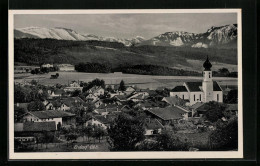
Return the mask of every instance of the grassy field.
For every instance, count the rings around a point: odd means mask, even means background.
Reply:
[[[50,79],[51,75],[56,73],[51,73],[39,75],[23,74],[15,74],[15,82],[19,82],[35,80],[44,85],[54,85],[58,83],[61,84],[67,84],[73,80],[80,81],[88,82],[91,81],[96,78],[102,79],[104,80],[106,84],[119,84],[121,80],[124,80],[126,84],[131,85],[135,85],[139,88],[146,89],[146,88],[155,89],[159,87],[162,87],[173,88],[178,85],[182,85],[184,81],[198,81],[202,80],[202,77],[177,76],[164,76],[142,75],[130,74],[110,73],[106,74],[102,73],[90,73],[68,72],[59,72],[59,78],[57,79]],[[237,78],[220,77],[216,77],[213,79],[217,81],[221,85],[237,85]]]

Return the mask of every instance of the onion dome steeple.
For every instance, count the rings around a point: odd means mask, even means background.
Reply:
[[[205,67],[204,71],[210,71],[212,66],[212,65],[209,60],[208,58],[208,54],[207,57],[207,58],[203,65],[204,69]]]

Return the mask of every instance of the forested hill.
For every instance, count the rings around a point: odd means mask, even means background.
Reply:
[[[110,64],[113,69],[120,66],[138,65],[139,64],[156,65],[174,68],[178,66],[186,66],[191,68],[194,66],[187,60],[199,60],[204,61],[207,54],[209,56],[211,61],[214,62],[233,64],[237,64],[237,53],[236,49],[227,49],[205,48],[177,47],[149,46],[135,46],[127,47],[122,44],[123,43],[98,41],[73,41],[49,39],[31,39],[25,38],[23,39],[15,39],[14,44],[14,56],[15,62],[22,62],[31,65],[38,65],[42,63],[64,63],[77,64],[81,62],[85,63],[89,62],[93,63]]]

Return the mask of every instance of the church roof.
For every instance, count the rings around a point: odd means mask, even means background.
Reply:
[[[200,87],[202,86],[202,82],[186,82],[187,88],[188,86],[189,91],[194,92],[201,91],[201,88]]]
[[[187,90],[185,86],[177,86],[171,90],[173,91],[171,92],[187,92]]]
[[[188,86],[189,91],[194,92],[198,92],[202,91],[200,87],[202,87],[202,82],[186,82],[187,88]],[[216,81],[213,81],[213,91],[222,91],[220,87]]]

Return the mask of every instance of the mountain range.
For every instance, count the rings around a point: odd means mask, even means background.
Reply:
[[[137,36],[133,38],[128,39],[122,38],[108,37],[104,37],[91,34],[80,34],[73,30],[65,28],[59,27],[52,28],[34,27],[18,28],[14,30],[14,37],[18,39],[21,38],[31,38],[42,39],[47,38],[61,40],[86,41],[90,41],[92,40],[97,41],[116,42],[124,44],[126,46],[140,46],[144,45],[161,46],[189,47],[198,48],[220,47],[231,48],[237,48],[237,24],[231,24],[217,27],[213,27],[209,28],[206,32],[202,33],[192,33],[188,32],[180,31],[167,32],[159,35],[147,40],[141,36]]]

